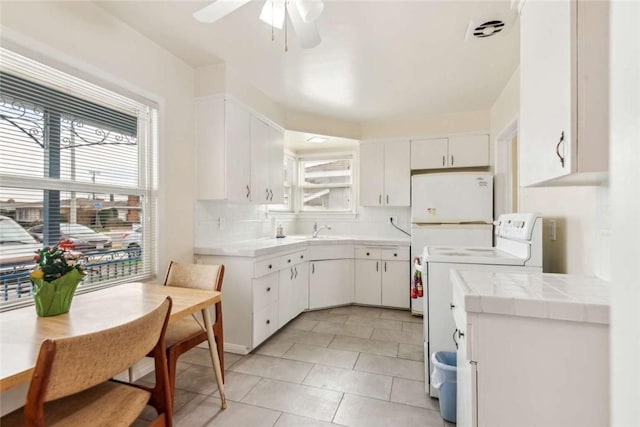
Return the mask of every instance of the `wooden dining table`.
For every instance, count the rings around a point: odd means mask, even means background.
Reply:
[[[34,307],[30,306],[0,313],[0,393],[25,383],[30,382],[41,342],[46,339],[74,336],[95,332],[120,325],[136,319],[155,308],[168,296],[172,298],[172,307],[168,324],[201,311],[208,337],[211,358],[223,408],[227,406],[222,379],[221,368],[212,328],[212,320],[209,308],[221,299],[221,292],[210,290],[191,289],[136,282],[132,282],[114,286],[74,296],[70,311],[66,314],[50,317],[37,317]]]

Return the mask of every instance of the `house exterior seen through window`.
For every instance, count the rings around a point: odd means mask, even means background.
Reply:
[[[301,197],[301,211],[348,212],[353,211],[353,193],[352,189],[353,179],[353,159],[347,156],[338,158],[300,158],[299,163],[299,169]]]
[[[87,274],[79,289],[149,276],[153,270],[155,217],[157,110],[155,106],[130,99],[3,49],[3,62],[0,67],[0,220],[7,226],[0,227],[0,303],[6,306],[30,300],[31,289],[28,273],[31,268],[34,248],[54,245],[63,240],[85,256]],[[138,234],[136,245],[123,247],[123,237],[140,228],[146,231]],[[9,229],[23,233],[9,233]]]

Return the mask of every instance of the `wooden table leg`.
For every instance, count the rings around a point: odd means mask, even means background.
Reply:
[[[220,408],[225,409],[227,408],[226,397],[224,390],[224,385],[223,385],[221,368],[212,327],[212,320],[208,308],[202,309],[202,313],[207,333],[209,347],[215,375],[222,403]]]

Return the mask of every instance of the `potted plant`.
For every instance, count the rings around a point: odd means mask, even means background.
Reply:
[[[69,311],[74,293],[78,285],[82,281],[84,274],[82,266],[82,257],[80,253],[69,250],[69,245],[65,242],[61,242],[53,247],[46,247],[37,251],[35,256],[36,268],[31,272],[30,276],[33,287],[33,293],[37,315],[43,317],[53,316],[66,313]]]

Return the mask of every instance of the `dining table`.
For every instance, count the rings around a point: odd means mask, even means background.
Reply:
[[[221,368],[212,328],[212,318],[209,308],[221,300],[221,292],[216,291],[166,286],[153,283],[130,282],[75,295],[69,313],[48,317],[38,317],[33,306],[29,306],[0,313],[0,392],[4,392],[13,388],[30,382],[32,376],[40,346],[43,340],[74,336],[95,332],[118,326],[140,317],[155,308],[168,296],[172,298],[172,307],[168,324],[201,311],[207,333],[211,358],[223,408],[227,406],[222,379]]]

